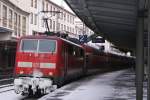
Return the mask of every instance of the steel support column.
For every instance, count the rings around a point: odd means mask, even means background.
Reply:
[[[143,42],[144,38],[143,40],[144,36],[143,38],[144,34],[144,13],[143,11],[144,7],[145,6],[141,5],[142,0],[137,0],[139,1],[138,4],[139,5],[138,8],[138,14],[137,25],[137,29],[136,44],[136,100],[143,100],[143,86],[144,70],[144,46]]]
[[[147,86],[148,84],[147,91],[147,100],[150,100],[150,0],[148,0],[148,55],[147,59],[148,69],[148,83]]]

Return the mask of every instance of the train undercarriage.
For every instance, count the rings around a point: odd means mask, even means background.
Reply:
[[[42,95],[43,94],[47,94],[55,90],[56,88],[57,90],[57,85],[54,85],[52,80],[47,78],[42,78],[26,77],[18,77],[20,78],[16,78],[14,81],[14,85],[15,93],[25,95],[33,95],[37,94],[37,93]]]

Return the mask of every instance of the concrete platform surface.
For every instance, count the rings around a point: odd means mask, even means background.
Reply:
[[[126,69],[128,70],[123,70],[119,71],[109,72],[92,76],[87,77],[71,83],[62,87],[51,93],[39,99],[40,100],[136,100],[136,96],[135,79],[135,74],[133,70],[131,69]],[[146,91],[146,81],[144,84],[144,99],[142,100],[147,100]]]

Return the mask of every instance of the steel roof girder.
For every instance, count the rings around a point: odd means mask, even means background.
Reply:
[[[117,21],[122,22],[129,23],[133,24],[131,23],[136,24],[136,20],[128,19],[127,19],[120,17],[113,17],[107,16],[97,15],[93,15],[94,19],[99,20],[108,21],[106,22],[110,21],[114,21],[113,22]]]
[[[117,9],[108,8],[102,7],[103,8],[99,7],[89,7],[87,8],[91,11],[90,12],[94,11],[98,12],[103,11],[109,13],[120,14],[124,14],[132,16],[138,15],[137,14],[136,10],[134,13],[134,11],[130,11]]]
[[[125,25],[118,24],[120,25],[113,23],[108,23],[110,24],[106,23],[102,22],[104,23],[97,23],[97,25],[99,25],[104,28],[101,29],[106,29],[106,30],[110,29],[117,30],[124,30],[125,31],[126,30],[135,31],[136,27],[132,27]]]
[[[92,2],[107,2],[116,4],[125,5],[132,5],[132,6],[136,5],[136,1],[138,0],[92,0]],[[87,0],[87,2],[91,2],[88,0]]]
[[[107,2],[97,2],[89,1],[86,3],[90,6],[97,7],[103,7],[110,8],[123,10],[136,11],[136,6],[134,5],[135,6],[131,5],[129,5],[125,4],[127,5],[123,4],[119,4]]]
[[[116,14],[104,12],[105,11],[100,12],[92,11],[91,14],[94,15],[108,16],[110,17],[121,18],[125,19],[134,20],[136,19],[136,15],[134,16],[129,16],[131,15],[126,16],[126,14],[121,13],[123,14]]]

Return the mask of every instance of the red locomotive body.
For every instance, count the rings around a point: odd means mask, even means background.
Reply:
[[[55,88],[54,85],[61,85],[64,81],[64,80],[81,75],[84,69],[84,50],[81,46],[61,38],[53,36],[28,36],[26,37],[22,37],[18,43],[18,45],[16,55],[16,60],[15,73],[17,78],[14,80],[15,88],[16,93],[23,93],[23,94],[32,92],[33,94],[37,92],[47,93],[53,88]]]

